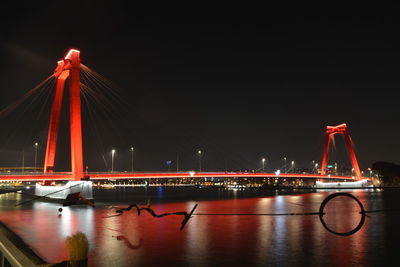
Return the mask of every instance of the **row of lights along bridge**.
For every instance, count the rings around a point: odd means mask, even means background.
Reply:
[[[288,169],[287,158],[283,156],[283,161],[284,163],[283,168],[284,168],[283,172],[286,173],[290,172],[294,172],[295,168],[295,161],[291,161]],[[37,163],[38,149],[39,145],[37,141],[34,144],[34,170],[38,170]],[[202,159],[203,153],[202,149],[197,151],[198,159],[198,170],[202,172]],[[111,149],[111,172],[114,172],[115,160],[116,149]],[[130,147],[129,150],[131,154],[131,164],[130,168],[131,172],[134,172],[134,147]],[[266,158],[262,158],[261,161],[262,167],[258,169],[252,171],[259,172],[265,172]],[[313,167],[311,173],[318,173],[319,164],[314,161],[313,159],[312,164]],[[23,151],[22,166],[22,172],[24,169],[24,153]],[[373,173],[372,169],[368,169],[370,177],[372,177]],[[337,162],[334,165],[334,171],[337,172]],[[88,173],[88,166],[86,166],[86,173]],[[166,161],[170,163],[172,161]],[[277,172],[281,172],[278,169]],[[354,170],[352,168],[352,173]],[[364,174],[364,171],[361,172]],[[168,168],[169,171],[169,165]]]

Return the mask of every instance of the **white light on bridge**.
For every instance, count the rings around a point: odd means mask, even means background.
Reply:
[[[195,173],[194,171],[190,171],[189,174],[192,178],[193,177]]]
[[[114,155],[116,151],[115,149],[112,149],[111,154],[112,158],[111,159],[111,172],[115,171],[114,170]]]

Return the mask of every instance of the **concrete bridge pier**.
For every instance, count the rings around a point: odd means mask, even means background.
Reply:
[[[92,183],[91,181],[69,181],[64,185],[60,186],[42,185],[36,182],[35,195],[38,196],[45,197],[53,199],[66,199],[68,195],[74,193],[81,192],[83,197],[89,200],[93,200],[93,196]]]

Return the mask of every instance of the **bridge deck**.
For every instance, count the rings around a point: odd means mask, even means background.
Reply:
[[[355,181],[356,179],[350,176],[325,175],[313,174],[282,173],[278,175],[274,173],[259,173],[225,172],[167,172],[169,173],[161,172],[154,172],[148,173],[136,172],[132,173],[124,172],[116,172],[114,173],[87,173],[91,180],[123,179],[163,179],[186,178],[286,178],[309,179],[336,180],[340,180]],[[13,173],[7,173],[5,174],[0,174],[0,181],[29,181],[58,180],[72,180],[72,173]]]

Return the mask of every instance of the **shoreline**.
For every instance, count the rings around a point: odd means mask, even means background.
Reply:
[[[23,266],[35,266],[47,264],[26,242],[17,234],[9,227],[4,223],[0,220],[0,243],[2,252],[2,257],[7,258],[8,262],[16,262]]]

